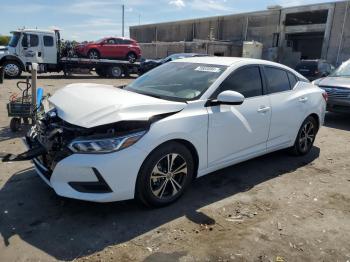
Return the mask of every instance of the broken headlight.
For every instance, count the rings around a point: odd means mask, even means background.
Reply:
[[[112,138],[97,139],[87,140],[75,140],[70,143],[68,147],[74,152],[77,153],[109,153],[121,150],[130,146],[136,143],[147,131],[143,131],[124,136]]]

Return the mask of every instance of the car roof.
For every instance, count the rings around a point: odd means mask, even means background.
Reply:
[[[293,69],[289,67],[282,64],[277,63],[266,60],[249,58],[235,57],[225,57],[205,56],[198,56],[200,57],[195,57],[185,58],[178,60],[173,61],[170,63],[197,63],[215,65],[225,66],[230,67],[234,65],[239,63],[240,65],[238,66],[251,65],[262,65],[279,67],[280,68],[292,72],[300,78],[307,80],[306,78],[299,73]]]
[[[47,30],[33,29],[21,29],[17,30],[11,31],[11,33],[14,32],[22,33],[20,32],[29,33],[35,33],[50,34],[55,34],[55,31],[51,30]]]
[[[182,58],[184,59],[172,61],[175,62],[179,62],[198,63],[209,64],[214,65],[231,66],[236,63],[255,64],[268,65],[282,67],[287,68],[284,65],[269,61],[260,59],[245,58],[239,57],[229,57],[201,56],[197,56],[199,57]]]

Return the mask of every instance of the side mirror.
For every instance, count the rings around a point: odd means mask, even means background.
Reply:
[[[245,99],[245,98],[242,94],[235,91],[227,90],[228,91],[224,91],[219,94],[217,99],[219,103],[223,104],[234,105],[239,105],[243,103]]]
[[[244,102],[245,98],[242,94],[235,91],[227,90],[228,91],[224,91],[219,94],[216,100],[211,100],[207,102],[208,107],[209,106],[221,105],[240,105]]]

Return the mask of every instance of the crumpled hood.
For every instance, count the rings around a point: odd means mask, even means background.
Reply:
[[[350,88],[350,78],[342,77],[327,77],[315,81],[315,85],[316,83],[318,86],[339,87]]]
[[[54,105],[60,118],[74,125],[89,128],[126,120],[146,120],[155,115],[180,111],[186,106],[186,103],[175,102],[159,99],[144,95],[124,90],[108,85],[80,83],[82,84],[70,84],[58,90],[53,96],[49,98],[49,102]]]

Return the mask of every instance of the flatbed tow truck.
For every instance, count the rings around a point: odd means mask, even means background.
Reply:
[[[100,77],[107,77],[120,78],[128,75],[132,73],[137,73],[140,63],[136,61],[131,61],[104,59],[93,59],[65,56],[61,53],[61,42],[59,30],[22,29],[11,32],[12,36],[8,46],[0,48],[0,65],[4,70],[5,77],[10,78],[18,78],[24,72],[28,72],[31,64],[38,63],[38,73],[61,72],[63,71],[65,76],[81,69],[90,70],[95,70]]]

